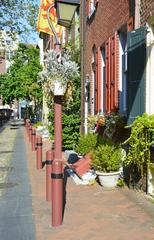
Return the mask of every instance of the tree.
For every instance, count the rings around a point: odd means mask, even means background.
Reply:
[[[19,44],[19,47],[12,59],[13,63],[9,70],[9,73],[8,73],[4,75],[0,75],[0,89],[1,87],[0,94],[2,96],[5,103],[10,103],[13,99],[17,99],[36,100],[40,102],[42,101],[42,91],[41,86],[37,81],[38,72],[40,72],[42,68],[39,62],[39,49],[38,49],[31,45]]]
[[[20,0],[0,0],[0,29],[3,30],[9,31],[13,34],[14,33],[21,35],[25,42],[26,41],[28,40],[28,36],[32,36],[33,35],[29,33],[33,33],[36,32],[36,27],[38,11],[39,11],[39,6],[36,0],[24,0],[26,1]]]

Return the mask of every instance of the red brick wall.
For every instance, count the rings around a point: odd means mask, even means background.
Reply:
[[[92,49],[95,43],[97,49],[98,48],[103,45],[106,40],[111,36],[113,35],[115,31],[119,29],[125,24],[126,24],[130,16],[130,12],[129,1],[127,0],[112,0],[108,1],[104,0],[100,0],[98,3],[96,12],[95,12],[94,16],[89,19],[91,20],[87,20],[86,29],[86,38],[85,57],[86,61],[85,68],[85,73],[87,73],[91,74],[91,63]]]
[[[154,0],[141,0],[140,5],[140,10],[141,8],[140,14],[140,18],[141,26],[144,26],[147,21],[148,17],[152,15],[154,15]]]

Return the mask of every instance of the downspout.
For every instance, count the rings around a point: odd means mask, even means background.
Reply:
[[[134,25],[135,29],[139,28],[140,26],[140,0],[135,0],[135,21]]]
[[[85,43],[85,18],[85,0],[83,0],[81,1],[80,10],[81,21],[80,24],[80,38],[81,60],[81,133],[84,134],[85,130],[84,124],[85,114],[85,91],[84,72],[84,63],[85,63],[84,59]]]

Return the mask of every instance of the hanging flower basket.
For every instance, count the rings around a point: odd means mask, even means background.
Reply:
[[[53,92],[55,96],[63,96],[65,94],[66,90],[66,88],[67,86],[63,84],[62,83],[60,80],[56,80],[54,83],[54,92]]]
[[[68,90],[72,89],[74,76],[79,74],[78,67],[77,63],[76,63],[70,59],[70,55],[67,51],[61,54],[53,49],[46,53],[44,62],[45,62],[43,71],[39,73],[38,79],[42,84],[43,87],[44,85],[44,91],[46,94],[46,96],[53,97],[54,95],[61,96],[67,95],[66,100],[68,96],[71,97],[70,91]]]

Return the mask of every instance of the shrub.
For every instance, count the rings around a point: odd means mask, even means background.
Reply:
[[[94,152],[92,156],[92,167],[99,171],[104,172],[111,172],[118,171],[121,165],[123,155],[122,154],[121,148],[117,147],[118,146],[105,144],[103,145],[99,145]]]
[[[35,123],[34,122],[33,127],[37,128],[39,126],[43,126],[43,123],[40,121],[39,121]]]
[[[89,152],[94,150],[97,144],[97,134],[88,133],[87,135],[82,135],[80,136],[78,144],[76,150],[79,154],[84,155],[88,153]]]
[[[132,164],[137,166],[140,171],[141,169],[141,173],[143,176],[143,169],[144,165],[149,166],[151,165],[151,157],[150,153],[151,145],[154,144],[154,115],[149,115],[145,113],[141,116],[137,117],[133,123],[129,126],[127,127],[131,128],[131,133],[129,137],[129,138],[123,143],[128,145],[128,154],[126,155],[125,162],[124,160],[125,165],[129,165]]]

